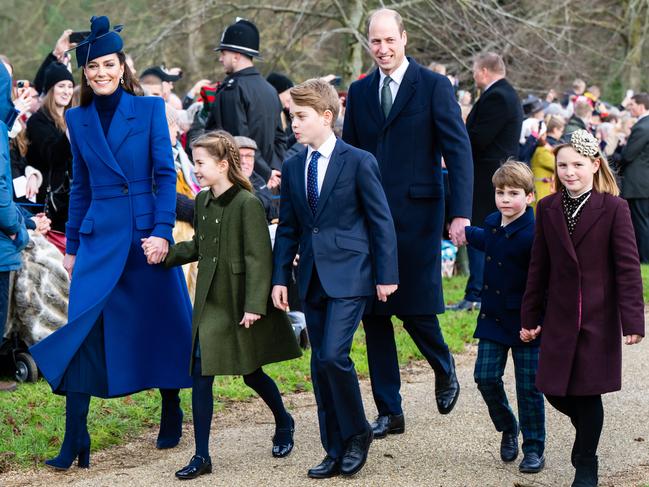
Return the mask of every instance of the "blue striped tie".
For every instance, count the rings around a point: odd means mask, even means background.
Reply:
[[[307,178],[307,193],[308,203],[312,211],[315,216],[318,203],[319,194],[318,191],[318,160],[321,154],[315,150],[312,154],[308,169]]]

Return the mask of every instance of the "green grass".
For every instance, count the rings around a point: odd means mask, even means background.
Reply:
[[[16,392],[0,394],[0,472],[13,468],[40,465],[43,459],[53,456],[58,452],[64,429],[64,398],[52,394],[46,382],[40,381],[35,384],[22,384]],[[157,391],[147,391],[123,398],[107,400],[93,398],[89,418],[89,427],[92,435],[94,451],[124,442],[146,429],[157,425],[160,412],[160,399]],[[310,355],[308,351],[300,359],[264,367],[265,371],[276,380],[282,393],[312,391],[309,365]],[[440,315],[439,319],[446,340],[453,353],[462,352],[471,341],[475,326],[476,312],[456,312]],[[222,377],[217,379],[215,386],[216,410],[222,409],[228,402],[246,400],[254,395],[239,377]],[[422,360],[422,356],[399,322],[395,321],[395,335],[398,346],[400,364],[404,365],[414,360]],[[362,326],[355,336],[352,353],[358,374],[361,378],[367,378],[368,372],[364,335]],[[445,298],[448,303],[462,299],[466,278],[456,277],[444,280]],[[642,267],[645,301],[649,301],[649,266]],[[190,418],[190,391],[186,390],[181,393],[186,419]]]

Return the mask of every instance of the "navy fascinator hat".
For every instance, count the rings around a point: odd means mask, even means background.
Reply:
[[[99,57],[122,51],[123,45],[123,41],[119,33],[123,29],[123,25],[117,25],[111,31],[109,18],[105,16],[93,16],[91,19],[91,32],[84,40],[77,44],[76,48],[77,67],[83,67],[90,61]]]

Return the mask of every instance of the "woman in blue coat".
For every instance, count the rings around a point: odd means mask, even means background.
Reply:
[[[77,63],[82,68],[81,107],[67,111],[66,117],[73,159],[73,179],[66,232],[67,242],[64,264],[71,276],[68,324],[32,348],[31,353],[55,393],[66,394],[66,431],[60,454],[45,464],[58,469],[67,469],[78,456],[80,467],[88,467],[90,440],[86,424],[90,397],[118,397],[151,388],[160,388],[162,396],[162,415],[158,449],[176,446],[181,435],[182,417],[177,389],[192,386],[186,365],[191,354],[191,306],[181,270],[149,265],[141,247],[143,241],[156,250],[148,257],[151,264],[161,261],[167,253],[175,220],[175,193],[176,179],[163,101],[159,98],[134,96],[136,81],[125,62],[119,26],[112,31],[107,17],[92,17],[91,33],[77,48]]]

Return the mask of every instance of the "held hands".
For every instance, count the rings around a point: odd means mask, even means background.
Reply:
[[[245,312],[243,317],[239,324],[245,326],[245,328],[249,328],[252,324],[261,318],[261,315],[253,313]]]
[[[289,311],[288,302],[288,291],[286,286],[279,285],[275,285],[272,289],[271,295],[274,306],[279,309],[283,311]]]
[[[382,302],[386,302],[389,296],[394,293],[398,289],[398,285],[394,284],[377,284],[376,286],[377,296],[378,300]]]
[[[634,334],[625,336],[625,344],[628,345],[638,344],[642,341],[643,337],[641,335]]]
[[[453,244],[458,247],[466,244],[465,227],[470,225],[470,220],[466,218],[459,217],[455,217],[452,221],[449,230],[449,234]]]
[[[542,327],[538,326],[534,329],[524,329],[526,328],[521,329],[520,334],[520,339],[524,342],[529,342],[535,339],[540,335]]]
[[[66,253],[63,260],[63,265],[65,269],[68,273],[70,279],[72,279],[72,275],[74,266],[75,265],[76,255],[72,255]]]
[[[169,243],[166,239],[153,236],[151,236],[145,239],[141,239],[144,253],[147,258],[147,264],[160,264],[166,257],[169,250]]]
[[[44,235],[50,231],[51,227],[51,221],[44,213],[40,213],[32,217],[32,219],[36,225],[35,231],[37,234]]]

